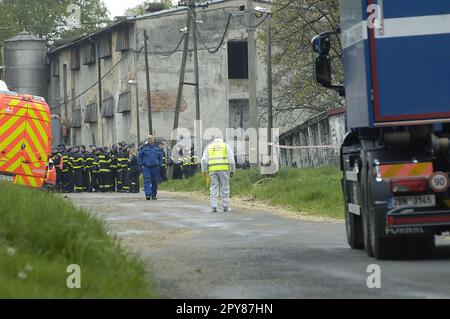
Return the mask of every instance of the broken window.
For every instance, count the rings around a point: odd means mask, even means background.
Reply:
[[[117,113],[121,113],[130,112],[131,110],[131,97],[130,92],[126,92],[119,95]]]
[[[245,130],[250,127],[249,114],[249,99],[236,99],[229,101],[229,112],[230,128],[236,129],[241,128]]]
[[[116,45],[116,51],[122,51],[129,50],[129,33],[128,28],[122,28],[117,32]]]
[[[99,49],[98,58],[101,59],[111,57],[112,53],[112,42],[111,33],[109,33],[101,38],[99,42]]]
[[[112,97],[110,98],[104,99],[102,103],[101,114],[103,118],[114,117],[114,111],[113,113],[114,107],[114,98]]]
[[[83,52],[83,65],[86,65],[95,64],[96,57],[95,46],[93,43],[88,43],[90,44],[84,45],[82,50]]]
[[[84,123],[93,123],[97,122],[98,117],[97,108],[97,103],[92,103],[88,105],[87,104],[86,108],[84,120]]]
[[[80,67],[80,49],[79,47],[75,47],[70,50],[70,69],[73,70],[78,70]]]
[[[248,48],[247,41],[229,41],[228,44],[228,79],[248,79]]]

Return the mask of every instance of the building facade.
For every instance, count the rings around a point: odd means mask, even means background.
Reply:
[[[111,145],[122,141],[137,142],[138,112],[140,141],[150,132],[147,117],[147,92],[144,44],[144,30],[148,37],[148,52],[153,134],[159,138],[168,140],[177,138],[172,132],[184,41],[182,30],[186,26],[187,10],[185,6],[134,17],[125,17],[104,29],[49,51],[50,78],[49,85],[49,102],[53,113],[61,116],[64,141],[71,144],[84,144]],[[225,128],[247,128],[249,123],[248,61],[246,13],[242,11],[247,1],[243,0],[215,0],[205,9],[197,8],[200,114],[203,128],[195,133],[196,103],[194,82],[194,60],[193,43],[191,34],[188,54],[185,81],[179,119],[179,127],[187,129],[192,135],[204,133],[207,127],[217,128],[225,134]],[[255,22],[257,38],[257,95],[262,97],[266,89],[266,72],[264,52],[265,46],[262,36],[265,31],[264,18],[257,18]],[[255,1],[255,5],[270,5],[270,1]],[[177,135],[187,135],[181,129]],[[217,48],[223,38],[223,44]]]

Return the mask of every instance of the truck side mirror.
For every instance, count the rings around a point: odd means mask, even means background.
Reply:
[[[328,55],[330,51],[331,45],[330,37],[327,35],[316,35],[312,40],[313,47],[314,51],[315,52],[320,55]]]
[[[317,57],[315,61],[316,81],[320,84],[325,87],[331,87],[332,76],[331,73],[332,73],[331,62],[330,57],[327,55],[321,55]]]

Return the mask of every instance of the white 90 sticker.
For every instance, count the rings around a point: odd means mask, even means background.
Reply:
[[[448,175],[444,172],[435,172],[435,173],[431,175],[429,180],[430,186],[435,192],[443,192],[447,190],[449,188],[450,182]]]

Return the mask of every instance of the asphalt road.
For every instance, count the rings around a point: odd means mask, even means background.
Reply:
[[[428,260],[378,261],[367,256],[364,251],[351,250],[346,244],[344,223],[340,221],[323,221],[299,219],[283,214],[251,208],[235,207],[231,213],[210,213],[207,201],[162,192],[157,201],[146,201],[142,195],[118,194],[112,193],[98,194],[71,194],[67,196],[78,205],[103,216],[111,227],[111,231],[121,237],[123,244],[142,256],[148,268],[152,283],[162,298],[450,298],[450,238],[440,236],[435,256]],[[369,275],[367,268],[371,263],[381,266],[381,288],[369,289],[366,282]]]

